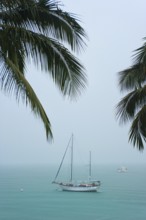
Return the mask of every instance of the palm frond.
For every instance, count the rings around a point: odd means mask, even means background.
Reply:
[[[135,101],[134,97],[136,96],[136,91],[134,91],[130,93],[123,98],[122,99],[117,105],[116,108],[117,110],[116,115],[119,120],[120,118],[120,123],[124,123],[133,118],[135,111]],[[133,106],[134,106],[134,108],[130,107]]]
[[[144,145],[143,141],[146,142],[146,106],[144,106],[138,113],[135,118],[130,129],[129,136],[129,141],[132,142],[134,147],[136,146],[140,151],[143,151],[144,149]]]
[[[10,52],[13,51],[12,59],[8,57],[13,61],[15,48],[19,52],[20,50],[20,45],[22,44],[21,52],[25,53],[25,56],[29,58],[30,56],[38,66],[41,66],[42,70],[46,70],[50,74],[54,81],[58,86],[61,91],[64,95],[68,95],[72,97],[75,97],[80,94],[82,87],[82,89],[86,88],[87,81],[85,71],[84,73],[84,68],[78,60],[61,44],[56,41],[41,34],[38,34],[31,31],[26,30],[22,28],[15,28],[7,27],[4,40],[8,43],[4,48],[8,47],[7,48],[9,55],[9,48]],[[11,42],[15,43],[15,41],[17,42],[14,47],[12,51],[11,48]],[[17,55],[19,58],[19,54]],[[4,45],[4,43],[1,44]]]
[[[41,118],[45,126],[47,138],[51,138],[52,136],[50,123],[46,114],[39,100],[25,77],[26,60],[31,58],[36,66],[38,65],[49,74],[64,95],[75,97],[86,87],[87,81],[84,67],[76,57],[70,52],[79,52],[85,45],[86,33],[79,23],[80,22],[76,15],[66,12],[61,9],[56,1],[48,0],[1,0],[0,5],[0,82],[1,88],[6,92],[11,93],[15,92],[16,98],[18,101],[22,96],[22,100],[27,104],[29,104],[34,113]]]
[[[135,50],[135,54],[133,55],[134,59],[134,63],[137,64],[142,63],[146,65],[146,43],[144,43],[143,46]],[[146,38],[143,39],[146,40]]]
[[[35,33],[36,31],[46,35],[51,35],[55,38],[64,42],[68,43],[71,47],[72,50],[79,51],[79,50],[84,48],[85,45],[84,38],[88,38],[84,30],[79,23],[77,17],[76,19],[76,15],[62,11],[54,1],[49,1],[51,0],[46,1],[26,0],[16,0],[14,5],[0,13],[0,19],[5,25],[9,25],[23,27],[27,29],[32,29]]]
[[[130,68],[124,70],[120,72],[119,73],[119,86],[122,92],[124,90],[129,90],[133,89],[140,88],[142,85],[146,80],[146,66],[142,64],[136,64],[138,65],[134,65]]]
[[[4,57],[3,53],[1,57],[0,55],[0,64],[1,62],[0,71],[0,81],[1,89],[5,91],[10,94],[13,94],[11,93],[15,92],[16,99],[19,101],[21,96],[23,101],[24,101],[26,105],[29,104],[35,115],[40,117],[43,122],[46,132],[46,136],[48,140],[51,140],[53,136],[52,135],[51,129],[51,125],[43,107],[40,102],[32,88],[28,82],[20,71],[11,60],[6,57],[4,59]]]
[[[24,74],[25,70],[25,51],[24,46],[22,42],[19,38],[18,36],[18,32],[14,34],[14,31],[9,30],[15,28],[7,28],[4,30],[0,30],[0,47],[1,53],[5,54],[19,69],[21,72],[22,73]]]
[[[133,64],[131,67],[124,70],[119,73],[119,85],[121,89],[121,91],[126,90],[133,90],[120,101],[117,106],[117,116],[120,120],[120,122],[126,122],[129,120],[133,120],[132,126],[131,126],[129,134],[129,141],[132,142],[134,147],[137,146],[137,147],[140,151],[144,149],[144,146],[143,141],[146,141],[146,43],[144,43],[142,47],[138,48],[133,56]],[[146,40],[146,38],[143,39]]]
[[[129,120],[133,119],[136,112],[146,104],[146,86],[143,87],[138,89],[137,89],[133,91],[127,95],[118,103],[117,108],[117,117],[120,118],[120,122],[124,122],[124,123]]]

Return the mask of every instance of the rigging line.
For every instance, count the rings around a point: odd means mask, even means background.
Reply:
[[[73,137],[71,136],[70,140],[69,141],[66,149],[61,162],[58,170],[53,182],[55,182],[57,178],[63,163],[66,153],[70,145],[70,143]]]
[[[91,180],[91,150],[89,153],[89,180]]]
[[[70,182],[72,182],[73,170],[73,135],[72,133],[72,137],[71,150],[71,175]]]

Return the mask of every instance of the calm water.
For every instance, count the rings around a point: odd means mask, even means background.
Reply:
[[[146,166],[142,165],[135,166],[129,165],[127,173],[116,173],[117,166],[113,165],[111,166],[101,165],[93,168],[93,172],[102,183],[100,192],[94,193],[86,193],[64,192],[56,190],[56,185],[52,185],[51,182],[56,173],[56,168],[50,166],[22,167],[0,167],[0,220],[145,220],[146,216]],[[78,168],[78,173],[76,177],[84,176],[82,169]],[[23,193],[21,190],[23,187]]]

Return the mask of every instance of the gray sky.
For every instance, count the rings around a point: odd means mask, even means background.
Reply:
[[[117,163],[121,165],[128,163],[144,163],[146,160],[146,149],[142,154],[128,142],[128,132],[130,124],[121,127],[115,117],[115,106],[125,94],[120,94],[118,86],[118,72],[128,67],[132,64],[132,52],[143,44],[142,38],[146,36],[146,14],[145,12],[146,4],[145,0],[104,0],[100,1],[91,0],[89,3],[84,0],[62,0],[64,10],[77,14],[80,18],[89,38],[87,49],[78,56],[86,70],[88,77],[88,87],[76,101],[71,101],[63,97],[55,86],[50,78],[46,74],[41,72],[30,65],[28,67],[28,72],[27,76],[44,106],[51,122],[54,136],[54,141],[51,145],[46,141],[44,127],[40,120],[35,118],[28,106],[27,109],[20,101],[19,106],[14,97],[9,97],[0,92],[0,164],[12,164],[59,163],[72,133],[74,133],[75,139],[75,147],[79,149],[84,160],[88,159],[88,153],[91,149],[93,163]]]

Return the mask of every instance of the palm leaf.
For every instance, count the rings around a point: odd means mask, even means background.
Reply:
[[[139,109],[143,107],[146,103],[146,86],[142,87],[144,88],[140,88],[133,91],[127,95],[118,103],[117,108],[117,117],[120,118],[120,121],[125,123],[128,120],[130,120],[134,118],[134,116]]]
[[[135,147],[136,145],[137,147],[141,152],[144,148],[143,140],[144,141],[146,142],[146,104],[138,113],[135,118],[130,129],[129,136],[129,141],[131,141]]]
[[[3,10],[0,14],[0,18],[3,22],[5,25],[9,25],[22,27],[33,30],[35,33],[36,31],[47,35],[51,35],[57,39],[67,43],[70,45],[72,50],[74,50],[78,51],[85,46],[85,43],[83,39],[84,38],[88,37],[87,36],[84,30],[79,24],[78,20],[75,15],[70,13],[64,12],[60,9],[59,8],[57,4],[52,1],[48,0],[49,1],[22,0],[16,0],[14,4],[9,4],[9,9],[7,5],[7,10]]]
[[[42,119],[46,130],[47,138],[52,136],[50,123],[44,110],[39,100],[25,77],[26,60],[30,59],[33,60],[34,64],[39,66],[49,74],[64,95],[75,97],[85,88],[87,82],[84,68],[80,61],[69,51],[71,50],[77,52],[85,45],[84,39],[86,36],[84,29],[80,25],[76,15],[62,11],[58,4],[53,1],[49,0],[1,0],[0,5],[0,79],[1,88],[6,92],[11,93],[15,92],[16,98],[18,101],[21,97],[25,103],[30,105],[34,113]]]
[[[134,63],[136,63],[137,64],[142,63],[146,65],[146,43],[144,43],[143,46],[135,50],[134,59]],[[146,38],[143,39],[146,40]]]
[[[14,63],[6,57],[5,56],[5,61],[3,58],[4,56],[0,56],[0,60],[1,64],[0,73],[1,71],[0,77],[1,89],[11,94],[14,92],[15,92],[16,98],[19,102],[21,96],[23,101],[24,101],[26,105],[28,104],[30,105],[32,110],[33,110],[33,113],[41,118],[44,124],[44,125],[46,132],[46,136],[48,140],[52,139],[53,135],[52,137],[51,126],[49,120],[40,102],[32,88],[28,82],[24,77],[23,75]]]
[[[142,64],[136,64],[138,65],[134,65],[130,68],[124,70],[120,72],[119,73],[119,86],[121,89],[121,91],[125,90],[129,90],[141,87],[141,86],[146,80],[146,66]]]
[[[134,91],[130,93],[123,98],[122,99],[118,104],[116,107],[117,111],[116,114],[117,118],[119,118],[121,123],[125,123],[127,121],[132,119],[134,115],[135,111],[135,101],[134,97],[136,96],[136,91]],[[134,108],[131,107],[134,106]]]
[[[35,64],[39,66],[41,65],[42,70],[46,70],[49,73],[64,95],[68,95],[72,97],[76,96],[80,94],[81,88],[85,89],[87,80],[85,73],[84,68],[76,58],[61,44],[56,41],[41,34],[38,34],[31,31],[26,30],[22,28],[12,28],[7,26],[6,33],[2,35],[6,36],[3,38],[7,43],[4,49],[8,51],[8,56],[11,51],[14,51],[10,58],[13,62],[15,48],[19,52],[20,51],[20,44],[21,46],[21,54],[24,53],[26,57],[33,59]],[[13,50],[11,48],[11,42],[14,42],[14,46]],[[17,55],[19,59],[19,53]],[[1,43],[4,45],[4,42]],[[16,40],[16,45],[15,43]]]

